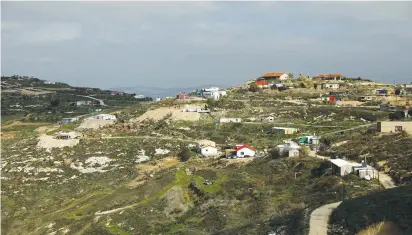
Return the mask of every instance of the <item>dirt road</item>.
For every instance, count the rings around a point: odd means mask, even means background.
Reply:
[[[324,135],[329,134],[327,135],[331,134],[334,134],[342,132],[350,131],[351,130],[355,130],[360,128],[367,127],[374,125],[376,125],[376,123],[370,123],[362,125],[361,125],[354,127],[342,130],[330,132],[324,134]]]
[[[83,138],[86,139],[152,139],[169,140],[178,140],[184,142],[188,142],[192,143],[197,142],[197,140],[191,139],[185,139],[172,137],[168,137],[150,136],[108,136],[110,137],[94,138]]]
[[[78,96],[83,97],[99,101],[100,105],[103,106],[107,106],[104,102],[103,100],[95,98],[95,97],[80,95],[75,95]]]
[[[396,187],[396,186],[391,177],[385,173],[383,172],[379,172],[379,181],[385,189],[393,188]]]

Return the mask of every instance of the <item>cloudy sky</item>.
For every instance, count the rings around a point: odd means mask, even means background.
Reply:
[[[234,85],[267,72],[291,72],[295,74],[341,73],[347,76],[371,78],[378,81],[393,82],[412,82],[412,2],[1,2],[1,64],[2,75],[27,75],[55,81],[63,81],[73,85],[100,87],[135,86],[184,87],[205,84]]]

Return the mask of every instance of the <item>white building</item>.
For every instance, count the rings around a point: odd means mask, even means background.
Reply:
[[[378,171],[371,166],[368,165],[362,161],[362,164],[358,164],[358,165],[353,167],[353,172],[357,175],[362,179],[366,178],[366,176],[368,176],[372,179],[373,178],[378,178]]]
[[[341,159],[330,159],[330,162],[332,162],[332,173],[337,174],[341,176],[344,176],[353,173],[357,175],[361,178],[363,179],[367,176],[370,178],[378,178],[378,171],[371,166],[368,165],[363,161],[360,163],[349,162]]]
[[[146,97],[143,95],[138,95],[134,96],[136,99],[143,99]]]
[[[200,140],[199,142],[198,140],[196,147],[196,151],[201,153],[204,157],[217,157],[218,155],[218,151],[216,147],[216,143],[212,141],[208,140]]]
[[[332,173],[335,174],[342,176],[348,175],[353,172],[353,166],[347,161],[340,159],[330,159],[330,161],[332,164]]]
[[[160,102],[161,100],[161,98],[156,98],[155,100],[156,102]]]
[[[91,103],[91,101],[77,101],[76,104],[78,106],[86,105],[90,105]]]
[[[325,83],[327,84],[323,84],[322,87],[324,89],[339,89],[340,85],[341,84],[333,83]]]
[[[212,87],[208,88],[205,88],[202,90],[208,92],[213,91],[217,91],[221,90],[217,87]]]
[[[204,98],[209,99],[211,98],[215,100],[219,100],[222,97],[227,95],[227,92],[224,90],[219,90],[221,89],[216,87],[212,87],[210,88],[206,88],[202,89],[202,95]]]
[[[115,115],[109,114],[100,114],[93,116],[93,118],[103,120],[115,120],[117,119]]]
[[[236,145],[235,152],[236,150],[236,155],[238,158],[242,158],[250,156],[250,157],[254,157],[256,153],[256,149],[245,144],[241,145]]]
[[[223,97],[227,95],[227,91],[223,90],[219,90],[218,92],[219,92],[220,97]]]
[[[217,148],[209,146],[207,147],[205,147],[201,148],[200,153],[201,151],[202,156],[207,157],[216,157],[218,156],[218,152]]]
[[[297,128],[280,127],[272,127],[272,132],[275,133],[280,133],[286,135],[293,134],[299,131],[298,130]]]
[[[279,148],[279,154],[282,156],[287,153],[289,157],[294,157],[299,156],[299,150],[301,147],[296,143],[292,141],[286,141],[285,144],[276,146]]]
[[[221,118],[219,122],[222,123],[239,123],[243,120],[240,118]]]
[[[55,84],[55,82],[49,81],[45,81],[44,84]]]
[[[270,116],[268,117],[266,117],[262,118],[264,117],[260,118],[261,123],[262,122],[272,122],[276,119],[274,117]]]

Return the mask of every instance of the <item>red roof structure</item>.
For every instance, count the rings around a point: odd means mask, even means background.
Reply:
[[[283,75],[284,74],[286,73],[284,72],[269,72],[271,73],[267,73],[260,77],[263,77],[261,78],[268,77],[279,77]]]
[[[238,151],[244,148],[248,148],[255,151],[256,149],[246,144],[242,144],[244,145],[238,146],[235,147],[235,151]]]

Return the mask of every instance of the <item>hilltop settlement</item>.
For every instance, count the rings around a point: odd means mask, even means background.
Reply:
[[[386,229],[393,234],[412,234],[411,200],[412,164],[412,84],[385,84],[358,77],[347,77],[338,73],[306,75],[283,72],[267,72],[232,87],[201,87],[190,92],[181,92],[172,97],[148,97],[138,94],[84,87],[73,87],[67,84],[18,75],[1,78],[1,134],[2,234],[281,234],[285,235],[316,234],[379,234]],[[329,209],[321,209],[330,204]]]

